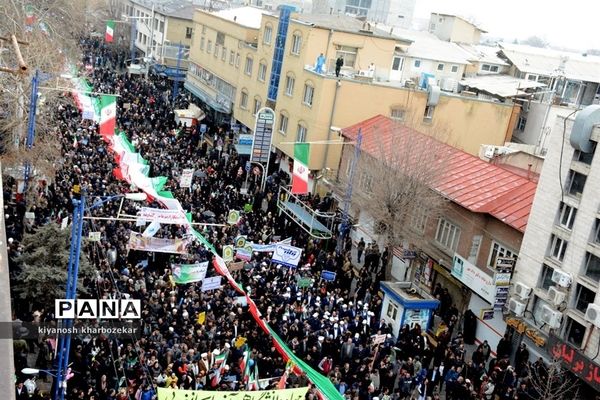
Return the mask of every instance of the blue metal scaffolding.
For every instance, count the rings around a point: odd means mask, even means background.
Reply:
[[[278,30],[276,38],[270,78],[267,98],[274,102],[277,100],[278,90],[284,55],[290,16],[293,11],[295,11],[295,7],[289,6],[282,6],[280,12]]]

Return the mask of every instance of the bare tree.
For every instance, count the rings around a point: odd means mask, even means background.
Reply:
[[[577,381],[574,377],[567,375],[566,371],[562,367],[560,361],[554,361],[547,366],[542,360],[532,363],[528,370],[528,378],[529,383],[535,392],[537,398],[547,400],[555,400],[578,399],[578,385]]]
[[[520,44],[528,45],[534,47],[544,48],[548,47],[549,43],[543,38],[538,36],[531,36],[526,39],[520,42]]]
[[[372,132],[364,137],[360,158],[354,180],[353,207],[367,213],[373,219],[375,232],[386,240],[384,244],[390,254],[386,267],[386,277],[390,276],[393,249],[403,246],[407,242],[411,245],[419,247],[423,245],[425,240],[425,220],[436,217],[444,211],[446,199],[435,190],[437,183],[444,174],[445,156],[449,147],[429,136],[417,132],[399,123],[389,120],[384,122],[385,126],[375,126]],[[342,184],[348,185],[347,176],[342,173],[339,178]]]

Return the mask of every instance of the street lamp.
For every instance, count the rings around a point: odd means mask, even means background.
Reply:
[[[51,371],[42,369],[32,368],[24,368],[20,371],[24,374],[27,375],[36,375],[40,373],[41,372],[45,373],[51,376],[56,377],[56,375],[52,372],[57,372],[55,371]]]

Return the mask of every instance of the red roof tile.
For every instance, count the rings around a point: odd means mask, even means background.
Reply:
[[[410,145],[412,149],[421,149],[435,152],[444,163],[444,173],[433,185],[435,189],[452,201],[473,212],[489,214],[508,225],[524,233],[536,190],[536,183],[510,171],[489,163],[469,154],[438,141],[434,138],[418,132],[382,115],[378,115],[342,130],[342,135],[351,140],[356,140],[360,128],[363,136],[361,150],[376,158],[387,157],[394,146]]]

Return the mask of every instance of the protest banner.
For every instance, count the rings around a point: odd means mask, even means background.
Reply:
[[[227,223],[231,225],[235,225],[239,222],[241,215],[240,217],[240,212],[237,210],[230,210],[228,213],[227,219]]]
[[[172,239],[148,237],[144,237],[140,234],[132,231],[128,242],[127,249],[132,250],[166,253],[181,254],[185,254],[186,252],[187,241],[180,239]]]
[[[240,391],[212,391],[190,390],[161,388],[157,388],[158,396],[158,400],[189,400],[193,399],[214,400],[262,400],[267,399],[290,400],[304,400],[309,387],[274,390]]]
[[[176,210],[158,209],[146,207],[142,207],[141,211],[139,213],[138,217],[138,221],[142,220],[155,222],[163,224],[173,224],[184,225],[188,224],[185,214],[180,210]]]
[[[94,242],[99,242],[101,239],[101,232],[89,232],[88,237],[89,241]]]
[[[244,264],[246,264],[242,261],[238,262],[233,262],[228,265],[228,268],[230,272],[234,272],[240,270],[241,270],[244,268]]]
[[[301,257],[302,249],[294,246],[277,243],[274,253],[272,257],[272,262],[284,265],[290,267],[297,267]]]
[[[234,247],[231,245],[225,245],[227,246],[223,246],[223,257],[224,261],[228,262],[233,260],[234,256]]]
[[[191,185],[193,177],[194,169],[183,169],[183,170],[180,177],[180,187],[183,188],[187,188],[191,187]]]
[[[215,277],[205,278],[202,282],[202,289],[201,287],[202,292],[203,292],[220,288],[221,284],[221,276],[213,276]]]
[[[153,221],[144,231],[141,236],[148,237],[154,237],[157,232],[159,231],[161,226],[159,222]]]
[[[186,264],[172,264],[171,268],[174,281],[177,284],[183,284],[201,281],[205,278],[208,267],[208,262],[202,262],[204,263]]]

